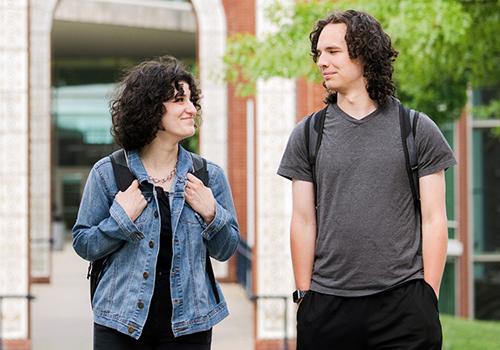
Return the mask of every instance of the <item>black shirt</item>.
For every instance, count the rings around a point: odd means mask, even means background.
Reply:
[[[170,205],[168,192],[166,192],[160,187],[155,187],[158,196],[159,212],[161,221],[160,230],[160,248],[156,265],[155,287],[150,307],[148,317],[141,338],[145,338],[158,341],[166,342],[206,344],[211,342],[211,330],[191,334],[175,338],[173,334],[171,325],[172,311],[172,306],[170,288],[170,274],[173,251],[172,250],[172,234]]]

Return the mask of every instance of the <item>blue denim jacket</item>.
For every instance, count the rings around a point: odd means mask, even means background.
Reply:
[[[146,321],[155,283],[155,272],[160,240],[160,224],[158,198],[153,186],[143,187],[151,189],[143,192],[148,204],[134,223],[114,198],[118,191],[110,158],[106,157],[96,163],[90,172],[82,198],[76,223],[73,229],[73,246],[78,255],[86,260],[93,261],[111,254],[105,267],[103,276],[94,295],[93,304],[94,322],[112,328],[138,339]],[[229,259],[235,251],[239,242],[239,230],[229,185],[221,168],[208,161],[209,185],[216,200],[216,213],[212,222],[206,225],[201,217],[185,202],[184,190],[187,173],[193,170],[192,160],[188,152],[179,146],[177,173],[171,207],[171,218],[173,238],[172,244],[173,252],[170,281],[172,309],[172,333],[177,336],[208,330],[228,315],[227,307],[219,285],[220,303],[216,302],[205,265],[207,248],[211,257],[221,261]],[[130,151],[127,156],[130,169],[141,184],[149,182],[147,174],[137,151]]]

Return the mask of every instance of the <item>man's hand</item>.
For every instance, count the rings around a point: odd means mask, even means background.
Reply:
[[[185,197],[187,202],[191,207],[195,211],[203,217],[204,221],[208,224],[212,221],[215,216],[215,212],[216,202],[212,192],[210,188],[204,186],[203,182],[192,174],[188,173],[187,176],[187,180],[185,188]]]
[[[122,207],[129,217],[133,222],[138,218],[144,209],[147,205],[147,202],[139,188],[138,180],[134,180],[127,190],[123,192],[120,191],[116,194],[115,199],[120,206]]]

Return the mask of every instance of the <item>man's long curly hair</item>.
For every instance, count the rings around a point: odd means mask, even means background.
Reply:
[[[347,27],[345,38],[347,45],[349,55],[351,59],[360,59],[363,65],[363,74],[367,82],[366,88],[370,98],[375,101],[381,106],[387,103],[389,97],[394,95],[395,91],[395,85],[392,79],[393,69],[393,65],[398,53],[392,46],[390,37],[384,32],[379,22],[373,17],[366,13],[353,10],[349,10],[342,12],[335,12],[325,18],[318,21],[310,34],[311,48],[311,54],[314,62],[317,62],[318,56],[317,45],[319,37],[324,27],[329,24],[344,23]],[[337,99],[337,95],[335,91],[328,91],[329,94],[324,103],[336,103]]]
[[[127,150],[139,149],[152,142],[158,131],[162,128],[161,121],[166,110],[163,103],[173,98],[176,90],[179,97],[184,95],[181,82],[188,83],[191,94],[191,100],[198,112],[196,119],[197,127],[200,121],[199,113],[200,109],[200,91],[192,74],[186,70],[178,60],[170,56],[165,56],[155,60],[145,61],[134,67],[127,73],[118,86],[115,98],[111,100],[110,109],[112,120],[112,127],[111,132],[116,143]]]

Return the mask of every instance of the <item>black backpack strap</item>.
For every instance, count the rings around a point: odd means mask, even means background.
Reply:
[[[419,113],[414,110],[405,108],[400,102],[399,104],[399,115],[401,135],[403,148],[405,159],[405,165],[414,203],[414,207],[420,223],[420,242],[418,251],[421,256],[422,253],[421,214],[419,186],[418,165],[418,154],[415,139],[417,123],[418,123]]]
[[[402,142],[404,153],[407,173],[416,210],[420,211],[420,205],[418,169],[418,160],[415,139],[415,133],[418,120],[418,115],[417,111],[406,109],[400,102],[399,107],[399,114],[401,134]]]
[[[135,178],[131,172],[128,166],[125,152],[123,149],[119,149],[111,154],[110,157],[114,173],[115,179],[117,186],[120,191],[126,191]]]
[[[317,156],[322,140],[324,125],[328,106],[323,109],[315,113],[308,117],[305,123],[305,130],[306,148],[308,156],[308,159],[311,170],[313,181],[315,197],[315,204],[317,209],[317,194],[316,161]],[[310,126],[312,120],[313,126],[312,130]]]
[[[193,164],[193,175],[200,179],[206,187],[207,185],[208,187],[209,177],[207,166],[207,160],[195,153],[190,152]]]
[[[119,149],[111,154],[110,157],[116,183],[119,190],[123,192],[128,188],[135,178],[128,167],[126,155],[125,151],[123,149]],[[103,258],[90,262],[88,270],[87,279],[90,279],[90,285],[91,301],[92,301],[106,263],[108,256],[103,257]]]
[[[208,187],[209,181],[209,175],[207,167],[207,160],[197,154],[190,152],[193,163],[193,175],[200,179],[204,185]],[[207,247],[206,256],[206,272],[208,275],[216,302],[218,305],[220,302],[220,297],[217,288],[216,281],[213,269],[208,250]]]

